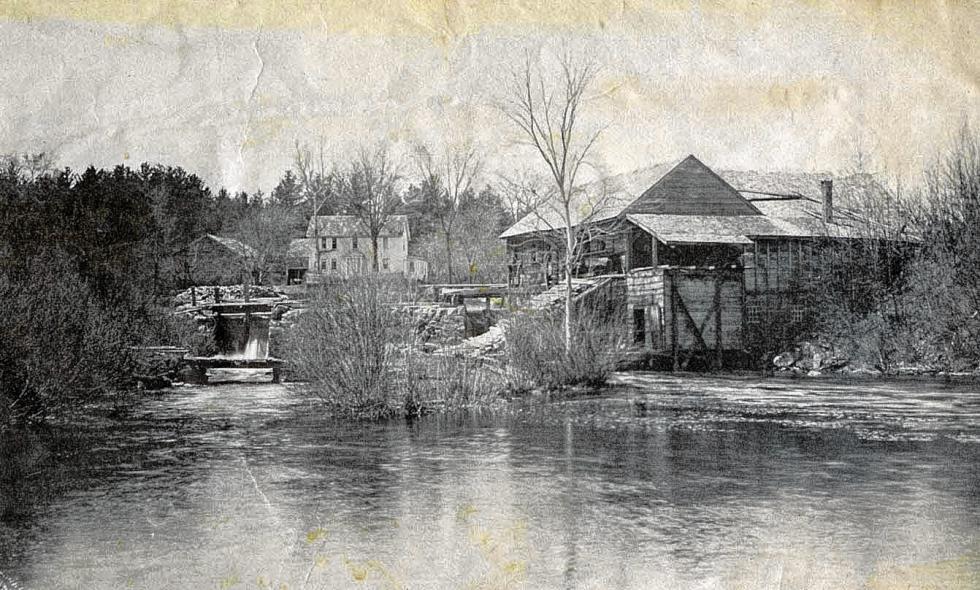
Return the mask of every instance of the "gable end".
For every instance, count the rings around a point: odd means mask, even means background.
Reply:
[[[624,214],[708,215],[719,216],[762,215],[762,213],[735,189],[713,171],[691,154],[678,164],[625,209]]]

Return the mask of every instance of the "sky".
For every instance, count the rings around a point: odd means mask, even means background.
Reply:
[[[561,47],[600,65],[583,116],[583,126],[603,130],[593,156],[598,170],[616,174],[693,153],[711,167],[768,170],[847,171],[857,166],[892,177],[913,179],[929,166],[961,125],[980,116],[980,2],[947,1],[665,2],[527,1],[389,0],[382,2],[116,0],[0,0],[0,153],[53,151],[59,165],[77,168],[148,162],[183,166],[215,188],[269,192],[293,161],[296,143],[322,144],[329,162],[342,162],[362,146],[385,142],[397,154],[408,154],[419,142],[434,147],[470,143],[485,155],[485,180],[538,163],[496,105],[504,98],[507,76],[529,56],[546,64]]]

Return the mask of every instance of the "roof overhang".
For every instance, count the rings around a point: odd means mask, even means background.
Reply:
[[[644,214],[627,214],[625,219],[667,245],[686,245],[709,244],[749,245],[753,242],[748,236],[766,228],[767,220],[762,216],[691,216]]]

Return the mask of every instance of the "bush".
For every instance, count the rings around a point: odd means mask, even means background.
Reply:
[[[817,311],[814,329],[818,339],[829,341],[850,360],[875,366],[885,373],[904,365],[949,371],[976,370],[980,364],[980,174],[980,139],[965,128],[950,150],[943,154],[934,169],[928,172],[924,195],[907,203],[866,203],[861,212],[868,222],[857,226],[864,240],[845,247],[825,249],[824,267],[832,269],[815,288],[810,306]],[[905,239],[904,229],[912,226],[922,238],[921,244],[911,245]]]
[[[97,301],[84,281],[57,259],[46,258],[34,260],[34,271],[25,278],[0,274],[0,299],[6,303],[4,313],[0,315],[0,340],[5,344],[0,350],[0,425],[23,419],[34,420],[67,412],[79,404],[126,384],[131,377],[133,361],[129,348],[133,338],[131,330],[114,310]]]
[[[377,276],[350,277],[346,282],[325,286],[311,294],[309,307],[289,333],[285,343],[286,355],[296,376],[313,384],[315,392],[339,413],[353,417],[386,417],[395,414],[399,405],[395,384],[397,350],[411,345],[411,329],[393,306],[398,298],[390,281]]]
[[[435,410],[457,410],[470,407],[485,407],[499,401],[501,392],[509,386],[502,371],[494,369],[483,360],[463,357],[430,355],[413,348],[404,358],[406,369],[404,376],[404,411],[406,415],[415,416]]]
[[[561,317],[552,313],[530,313],[517,315],[510,320],[506,334],[506,356],[512,386],[520,391],[535,386],[550,390],[562,390],[570,386],[581,385],[596,387],[603,386],[618,364],[618,351],[626,347],[627,331],[621,314],[614,310],[606,313],[590,310],[580,310],[573,320],[571,350],[565,351],[564,325]]]
[[[456,408],[492,401],[503,386],[503,379],[493,374],[477,360],[427,355],[419,351],[415,325],[410,315],[399,311],[399,305],[414,296],[406,284],[396,279],[379,276],[360,276],[326,286],[312,294],[308,308],[286,334],[284,349],[293,375],[310,383],[310,390],[321,398],[339,416],[358,419],[379,419],[400,415],[416,415],[438,409]]]

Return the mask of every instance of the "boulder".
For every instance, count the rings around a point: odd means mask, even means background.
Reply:
[[[796,359],[792,352],[784,352],[773,358],[773,365],[779,368],[784,369],[789,367],[793,365]]]

